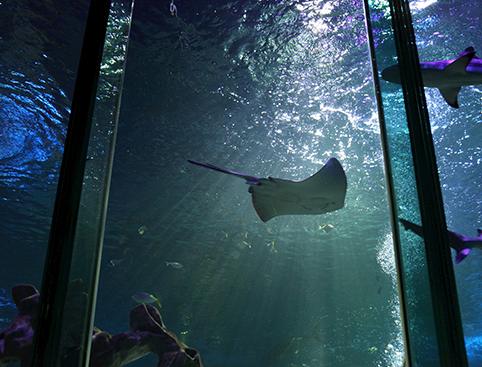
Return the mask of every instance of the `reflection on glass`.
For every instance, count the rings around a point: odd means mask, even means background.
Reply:
[[[235,1],[228,5],[199,1],[187,7],[176,1],[177,16],[171,15],[169,4],[138,4],[134,12],[113,177],[95,325],[113,334],[126,331],[130,310],[150,309],[180,341],[200,352],[206,366],[401,366],[403,353],[396,280],[379,134],[362,7],[358,1],[341,0],[321,7],[318,1],[280,2]],[[262,223],[252,206],[247,185],[241,180],[192,166],[186,159],[206,162],[254,176],[301,180],[314,175],[331,157],[338,158],[347,175],[348,189],[344,208],[321,215],[284,215]],[[154,361],[141,358],[135,366],[151,366]],[[380,33],[380,43],[388,36]]]

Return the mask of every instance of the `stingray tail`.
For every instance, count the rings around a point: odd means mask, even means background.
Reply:
[[[462,261],[470,254],[471,250],[471,248],[464,248],[456,250],[456,256],[455,260],[456,264],[458,264]]]
[[[242,178],[246,180],[246,184],[253,185],[258,185],[260,181],[260,178],[253,176],[248,175],[241,173],[228,169],[216,166],[209,163],[204,163],[192,160],[188,160],[188,162],[192,164],[219,172],[231,175]]]

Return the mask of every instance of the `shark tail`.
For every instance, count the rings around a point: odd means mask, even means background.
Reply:
[[[456,264],[458,264],[462,261],[470,254],[471,250],[471,248],[462,248],[457,250],[455,260]]]

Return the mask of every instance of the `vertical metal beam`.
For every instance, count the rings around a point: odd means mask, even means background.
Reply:
[[[438,346],[439,357],[442,367],[467,367],[467,360],[454,274],[449,244],[441,191],[429,119],[411,15],[408,0],[390,0],[390,9],[399,64],[412,152],[424,238]]]
[[[404,343],[404,359],[406,362],[403,367],[409,367],[411,352],[410,335],[407,329],[409,324],[407,319],[406,302],[406,288],[403,273],[402,254],[398,221],[398,207],[396,202],[394,185],[389,146],[388,141],[388,136],[381,92],[379,75],[370,13],[370,9],[368,0],[363,0],[366,27],[368,44],[373,77],[373,83],[377,107],[382,149],[384,160],[385,180],[386,180],[389,208],[391,215],[390,219],[397,276],[398,292],[400,303],[400,311],[402,332]]]
[[[80,57],[72,103],[70,118],[64,148],[64,153],[61,167],[46,259],[41,290],[41,304],[36,331],[32,367],[56,367],[59,356],[60,339],[62,328],[62,317],[68,285],[81,192],[84,176],[85,164],[92,120],[92,116],[103,48],[104,44],[110,4],[110,0],[92,0],[90,6],[85,28],[84,38]]]

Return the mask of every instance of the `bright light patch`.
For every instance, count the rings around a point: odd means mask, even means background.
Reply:
[[[385,347],[384,354],[387,359],[377,364],[377,367],[389,366],[392,367],[401,366],[403,362],[404,350],[402,333],[400,327],[400,307],[399,300],[396,293],[398,279],[394,253],[392,235],[390,231],[383,236],[378,245],[377,260],[378,263],[384,272],[391,277],[393,288],[393,292],[389,300],[392,310],[393,321],[396,326],[395,329],[400,330]]]
[[[328,2],[326,3],[325,3],[320,12],[320,14],[325,15],[327,15],[331,13],[334,8],[334,7],[333,3],[329,2]]]
[[[465,339],[466,347],[469,358],[470,359],[474,359],[474,360],[482,357],[482,337],[480,336],[466,336]]]
[[[436,3],[438,1],[436,0],[422,0],[420,1],[416,1],[411,3],[410,6],[412,10],[418,10],[416,11],[422,10]]]
[[[321,18],[320,19],[314,20],[312,20],[308,22],[308,26],[313,33],[317,34],[322,32],[323,31],[327,31],[329,28],[327,23]]]

